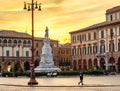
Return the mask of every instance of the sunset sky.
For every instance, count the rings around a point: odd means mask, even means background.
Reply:
[[[44,37],[44,32],[47,25],[49,29],[49,35],[51,39],[55,39],[60,41],[60,43],[64,43],[70,41],[70,37],[69,33],[70,31],[74,31],[91,25],[105,21],[105,13],[107,9],[120,5],[120,0],[36,0],[40,3],[42,3],[41,8],[42,6],[42,11],[39,11],[35,10],[35,16],[34,23],[35,21],[34,30],[35,30],[34,35],[37,37]],[[23,10],[24,4],[24,0],[4,0],[0,0],[0,29],[13,30],[21,32],[26,32],[30,34],[31,34],[31,12],[29,12],[25,10]],[[31,0],[25,0],[27,3],[31,3]]]

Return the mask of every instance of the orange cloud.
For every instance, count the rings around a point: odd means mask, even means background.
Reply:
[[[101,0],[88,0],[90,1],[82,0],[39,0],[38,2],[42,3],[42,11],[37,11],[36,9],[34,18],[35,24],[34,23],[35,29],[35,36],[40,37],[44,37],[44,31],[46,26],[48,26],[50,34],[50,38],[55,39],[57,39],[62,43],[68,42],[70,38],[69,32],[77,30],[91,25],[94,24],[105,21],[105,12],[106,10],[115,6],[119,5],[120,1],[120,0],[111,0],[107,1]],[[24,0],[4,0],[0,0],[0,28],[3,29],[11,29],[17,31],[25,32],[26,31],[31,34],[31,12],[30,12],[23,10],[24,2]],[[25,1],[30,3],[32,1],[28,0],[25,0]],[[66,40],[66,41],[63,40],[67,39]]]

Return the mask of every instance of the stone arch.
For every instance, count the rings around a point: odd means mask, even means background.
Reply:
[[[28,41],[28,45],[30,48],[31,44],[31,41],[29,39]]]
[[[26,45],[27,41],[26,43],[26,39],[25,41],[24,39],[23,44]]]
[[[83,61],[83,69],[87,70],[87,62],[85,58]]]
[[[102,58],[100,60],[100,68],[104,70],[105,70],[105,60],[106,59]]]
[[[92,59],[89,59],[88,62],[88,68],[92,68]]]
[[[78,69],[82,69],[82,60],[78,60]]]
[[[24,69],[25,71],[30,70],[30,65],[28,61],[27,61],[25,62],[24,63]]]
[[[36,69],[37,65],[38,67],[39,65],[40,60],[38,58],[37,60],[35,60],[34,64]]]
[[[18,40],[18,45],[21,45],[22,41],[20,40]]]
[[[5,39],[3,41],[5,47],[7,44],[7,39]]]
[[[96,57],[94,60],[93,66],[94,64],[94,69],[97,70],[98,70],[98,61]]]
[[[28,44],[31,44],[31,42],[32,41],[28,40]]]
[[[118,68],[118,72],[120,72],[120,58],[119,56],[117,64]]]
[[[14,40],[14,45],[17,45],[17,40]]]
[[[11,71],[11,65],[10,61],[6,61],[4,64],[4,71],[9,72]]]
[[[14,64],[14,72],[18,72],[20,67],[18,62],[17,60]]]
[[[12,45],[12,40],[8,40],[8,44],[9,46]]]
[[[110,57],[109,62],[110,65],[111,63],[110,67],[110,71],[116,71],[115,66],[115,61],[114,57]]]
[[[77,63],[75,59],[73,62],[73,69],[76,70],[77,68],[76,67]]]

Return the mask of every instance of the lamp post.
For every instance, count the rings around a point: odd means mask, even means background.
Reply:
[[[28,3],[24,2],[24,9],[28,11],[31,11],[32,25],[32,49],[31,47],[32,54],[31,65],[30,63],[31,69],[31,77],[29,83],[28,81],[28,85],[37,85],[38,83],[35,79],[34,66],[34,10],[37,9],[40,11],[41,9],[41,3],[38,4],[37,1],[35,3],[34,0],[32,0],[32,3]]]

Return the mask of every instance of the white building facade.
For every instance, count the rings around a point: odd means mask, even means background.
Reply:
[[[0,30],[0,70],[2,71],[6,71],[4,72],[8,71],[13,70],[15,64],[18,64],[22,66],[20,67],[24,70],[27,69],[25,65],[26,65],[25,63],[30,61],[31,57],[31,36],[25,33],[23,33],[7,30]]]
[[[25,71],[30,70],[30,64],[32,55],[31,50],[32,44],[31,37],[32,39],[31,35],[27,34],[28,33],[23,33],[10,30],[0,30],[0,72],[7,72],[11,71],[15,72],[14,71],[17,66],[18,71],[23,70],[21,71]],[[35,47],[34,54],[34,63],[36,68],[38,66],[40,61],[41,55],[43,44],[43,38],[38,38],[38,37],[36,38],[35,36],[34,41],[34,49]],[[53,55],[53,59],[56,66],[59,66],[59,61],[58,56],[59,54],[58,41],[54,40],[51,40],[51,44],[50,44],[52,48]]]

